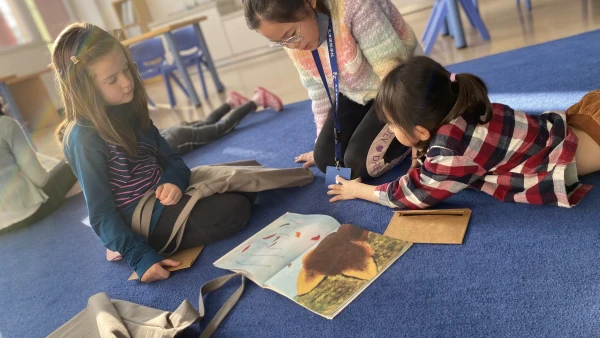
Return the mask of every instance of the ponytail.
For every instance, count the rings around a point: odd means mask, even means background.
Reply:
[[[488,94],[488,89],[484,82],[479,77],[467,73],[462,74],[455,74],[455,81],[450,84],[452,92],[456,92],[456,103],[446,117],[440,124],[440,126],[446,124],[459,116],[462,116],[469,120],[476,117],[479,123],[484,124],[490,122],[492,115],[492,109]]]
[[[403,131],[410,140],[417,125],[428,130],[431,135],[435,135],[440,127],[461,116],[471,123],[487,124],[492,118],[492,110],[486,85],[481,79],[471,74],[452,74],[437,62],[425,56],[416,56],[404,62],[391,71],[382,81],[375,103],[376,113],[381,120]],[[411,140],[421,152],[427,150],[430,141]]]

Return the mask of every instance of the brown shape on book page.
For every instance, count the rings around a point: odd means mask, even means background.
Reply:
[[[378,269],[373,257],[373,250],[370,245],[366,242],[368,237],[368,231],[349,224],[343,224],[336,232],[329,235],[322,240],[315,249],[305,255],[302,261],[303,266],[297,278],[297,289],[298,295],[303,295],[310,292],[315,288],[328,276],[332,276],[343,275],[347,277],[369,280],[373,278],[377,275]]]

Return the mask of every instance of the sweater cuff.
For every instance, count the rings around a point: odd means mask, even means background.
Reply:
[[[134,269],[140,280],[145,272],[153,265],[165,259],[164,257],[163,257],[153,250],[151,250],[144,254],[142,258],[136,265]]]
[[[389,207],[393,207],[391,201],[390,202],[388,191],[389,183],[385,183],[376,187],[374,192],[373,194],[376,199],[377,199],[378,203],[384,206]]]

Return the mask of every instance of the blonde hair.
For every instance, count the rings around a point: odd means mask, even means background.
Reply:
[[[81,119],[90,121],[102,139],[107,142],[123,148],[126,152],[132,155],[137,155],[137,139],[129,124],[115,122],[106,112],[106,105],[94,83],[93,77],[86,67],[119,47],[127,58],[128,66],[132,73],[134,84],[134,99],[128,104],[132,114],[137,116],[143,130],[148,130],[150,123],[147,104],[147,98],[142,81],[131,58],[129,51],[112,35],[98,27],[88,23],[76,23],[69,26],[62,31],[54,43],[52,53],[52,61],[55,72],[60,94],[65,111],[65,123],[63,144],[67,145],[70,133],[74,125]]]

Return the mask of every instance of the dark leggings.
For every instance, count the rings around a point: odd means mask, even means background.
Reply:
[[[190,214],[182,239],[179,250],[205,245],[230,237],[243,229],[249,220],[251,212],[251,206],[256,198],[256,193],[225,193],[213,195],[198,201]],[[157,250],[162,249],[171,234],[175,222],[190,197],[185,194],[177,204],[165,207],[149,240],[150,246]],[[174,247],[174,240],[165,251],[170,252]]]
[[[43,189],[44,193],[48,196],[48,200],[42,204],[37,211],[26,219],[12,225],[0,232],[0,234],[5,231],[10,231],[25,227],[37,222],[43,219],[58,209],[65,199],[65,196],[77,181],[77,179],[65,159],[58,163],[50,172],[48,181]]]
[[[386,124],[377,117],[372,101],[364,105],[359,104],[340,94],[339,98],[338,117],[341,131],[339,137],[342,147],[342,165],[351,169],[353,178],[371,178],[367,167],[369,150]],[[335,151],[333,117],[333,112],[331,111],[320,133],[315,146],[314,153],[315,164],[321,172],[325,172],[327,166],[335,166]],[[403,146],[393,135],[387,135],[385,142],[380,140],[384,145],[387,141],[388,148],[383,157],[386,164],[394,160],[399,158],[407,152],[407,147]]]
[[[253,100],[233,110],[227,118],[222,119],[231,109],[230,105],[224,104],[212,113],[203,121],[199,121],[183,125],[175,126],[162,130],[161,134],[174,151],[180,154],[184,154],[213,141],[232,131],[248,113],[256,111],[257,107]]]

